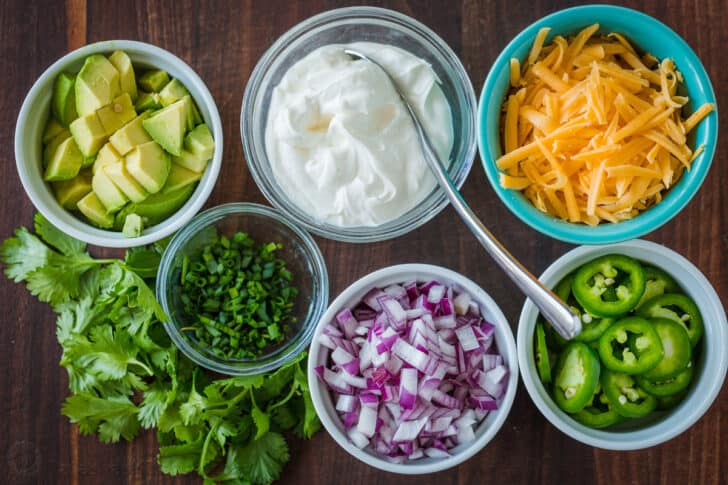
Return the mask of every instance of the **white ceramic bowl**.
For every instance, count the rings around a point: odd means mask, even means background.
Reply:
[[[148,244],[172,234],[192,218],[204,204],[212,191],[220,170],[222,158],[223,134],[221,120],[215,103],[207,87],[195,72],[183,61],[164,49],[142,42],[122,40],[112,40],[99,42],[85,46],[66,55],[47,68],[32,87],[24,100],[18,117],[15,134],[15,155],[18,172],[24,188],[35,207],[55,226],[70,236],[94,245],[109,247],[130,247]],[[41,135],[49,116],[53,85],[56,78],[63,71],[78,72],[87,56],[98,53],[109,54],[115,50],[123,50],[129,55],[134,65],[163,69],[183,83],[197,104],[205,122],[211,130],[215,143],[214,155],[196,189],[184,205],[175,213],[162,222],[145,229],[140,237],[129,238],[118,232],[100,229],[87,223],[62,207],[56,200],[50,187],[42,178],[42,156]]]
[[[642,240],[633,240],[606,246],[582,246],[569,251],[549,266],[539,279],[548,287],[553,287],[565,276],[583,264],[597,257],[612,253],[623,254],[648,263],[666,271],[698,305],[704,321],[704,333],[696,364],[696,372],[686,397],[678,406],[668,411],[655,412],[648,418],[637,420],[628,420],[608,430],[592,429],[577,422],[557,406],[539,379],[535,364],[533,348],[533,338],[538,309],[527,299],[520,316],[517,336],[518,356],[522,378],[529,394],[541,413],[557,428],[574,439],[589,445],[609,450],[635,450],[657,445],[677,436],[695,423],[708,409],[719,393],[725,378],[728,365],[728,324],[725,311],[716,292],[702,273],[684,257],[662,245]]]
[[[504,315],[493,299],[473,281],[451,270],[438,266],[422,264],[403,264],[383,268],[356,281],[335,299],[317,325],[309,351],[308,368],[308,377],[312,400],[317,413],[325,428],[338,444],[354,457],[371,466],[389,472],[412,475],[432,473],[454,467],[476,454],[494,437],[505,421],[514,401],[518,380],[516,348],[512,332]],[[372,288],[415,280],[423,282],[434,279],[452,286],[457,290],[469,293],[480,306],[484,318],[495,325],[495,338],[498,349],[508,367],[510,374],[509,383],[499,409],[488,414],[475,430],[476,439],[470,442],[451,449],[452,456],[447,458],[425,458],[400,464],[393,463],[372,452],[369,448],[361,449],[352,444],[337,413],[329,391],[319,380],[314,370],[316,366],[326,364],[329,354],[329,349],[320,345],[318,340],[326,324],[334,319],[336,314],[344,308],[354,306]]]

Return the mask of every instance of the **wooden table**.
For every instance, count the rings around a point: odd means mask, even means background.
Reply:
[[[225,130],[224,161],[220,179],[206,207],[233,201],[266,202],[247,172],[239,136],[239,113],[245,83],[260,56],[275,39],[298,22],[314,14],[349,2],[276,0],[236,2],[213,1],[113,2],[3,0],[0,4],[0,72],[3,77],[0,92],[0,181],[0,237],[6,238],[16,226],[31,224],[34,209],[16,176],[13,151],[14,126],[22,100],[36,78],[60,56],[87,43],[107,39],[137,39],[166,48],[190,64],[206,82],[217,103]],[[568,438],[547,422],[535,407],[521,385],[507,423],[485,450],[457,468],[424,478],[410,478],[382,473],[351,458],[322,430],[310,442],[292,441],[292,461],[285,467],[283,483],[371,484],[406,483],[470,484],[496,480],[501,483],[703,483],[728,483],[728,388],[724,388],[714,405],[691,429],[666,444],[643,451],[617,453],[594,449]],[[173,478],[161,474],[156,463],[157,444],[154,433],[144,433],[131,444],[102,445],[94,437],[83,437],[58,411],[68,391],[66,373],[58,365],[60,353],[54,334],[54,316],[48,307],[35,301],[22,287],[0,278],[3,319],[0,330],[0,481],[6,483],[198,483],[197,477]],[[344,244],[317,238],[329,268],[332,297],[367,272],[395,263],[426,262],[453,268],[478,282],[499,304],[514,328],[524,299],[488,258],[449,207],[427,225],[397,240],[365,245]],[[573,2],[549,1],[445,1],[371,2],[407,13],[432,28],[459,54],[478,92],[492,62],[509,41],[528,24]],[[724,303],[728,305],[728,141],[722,139],[710,173],[699,193],[681,214],[647,239],[669,246],[695,263],[714,285]],[[725,0],[649,0],[626,2],[672,26],[697,51],[711,77],[721,106],[728,106],[728,32],[723,19],[728,6]],[[517,220],[496,198],[477,159],[463,191],[467,200],[518,259],[537,274],[571,247],[541,235]]]

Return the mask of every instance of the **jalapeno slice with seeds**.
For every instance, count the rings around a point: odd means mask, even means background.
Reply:
[[[598,429],[607,427],[622,421],[623,417],[614,410],[607,397],[601,389],[601,385],[598,385],[597,389],[590,403],[582,410],[571,415],[574,419],[583,425]]]
[[[576,273],[572,286],[572,290],[576,299],[590,314],[601,317],[617,317],[631,311],[639,301],[645,290],[645,281],[644,272],[640,263],[630,257],[618,254],[610,254],[598,258],[582,266]]]
[[[664,271],[653,266],[645,265],[643,268],[645,276],[645,291],[639,302],[635,308],[638,309],[646,302],[652,298],[667,293],[676,293],[680,292],[680,288],[676,281],[668,274]]]
[[[699,309],[693,300],[686,295],[675,293],[665,293],[665,294],[655,297],[646,302],[640,309],[638,313],[643,316],[650,318],[655,318],[659,317],[669,319],[681,324],[686,328],[692,347],[696,345],[702,336],[703,330],[703,320]]]
[[[668,397],[679,393],[688,387],[692,379],[694,371],[693,366],[691,365],[675,376],[667,379],[653,380],[649,379],[644,376],[637,376],[637,381],[640,386],[651,395],[658,397]]]
[[[575,413],[583,409],[594,395],[600,376],[600,365],[599,360],[593,351],[585,344],[581,342],[570,342],[560,356],[555,368],[553,391],[555,401],[560,408],[569,413]]]
[[[597,340],[601,335],[615,320],[611,318],[601,318],[587,312],[576,299],[573,294],[572,285],[576,274],[575,272],[566,276],[556,287],[554,291],[570,308],[572,312],[578,315],[582,322],[582,331],[572,340],[584,342],[591,342]],[[563,342],[563,346],[567,342],[562,338]]]
[[[646,416],[656,408],[657,404],[656,398],[638,386],[633,377],[627,374],[611,371],[606,369],[602,372],[601,381],[603,390],[615,412],[624,417],[635,418]]]
[[[616,322],[609,327],[599,339],[599,355],[605,367],[614,372],[621,372],[627,374],[641,374],[655,367],[663,357],[663,350],[660,338],[653,326],[645,319],[638,317],[627,317]]]
[[[647,379],[655,381],[668,379],[679,374],[686,368],[690,361],[691,357],[691,345],[689,337],[684,326],[674,321],[662,318],[656,318],[650,320],[660,338],[663,349],[663,357],[656,366],[642,375]]]

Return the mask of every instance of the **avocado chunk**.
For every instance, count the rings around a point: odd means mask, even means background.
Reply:
[[[55,118],[66,128],[72,121],[78,117],[76,109],[75,92],[75,81],[76,75],[63,72],[56,79],[54,83],[52,102],[52,111]]]
[[[121,92],[119,77],[119,72],[107,58],[99,54],[95,54],[86,58],[84,64],[76,78],[75,86],[76,109],[79,116],[84,117],[94,112],[100,108],[111,103]]]
[[[92,191],[91,180],[91,174],[87,171],[82,171],[75,177],[66,181],[51,182],[56,199],[62,207],[68,210],[76,210],[78,201]]]
[[[127,123],[135,118],[137,114],[136,113],[130,96],[127,92],[115,98],[112,103],[99,109],[97,114],[108,137],[113,134]]]
[[[159,92],[169,81],[169,76],[167,72],[163,70],[151,70],[144,73],[139,79],[139,87],[148,92]]]
[[[132,213],[126,216],[122,232],[125,236],[130,237],[139,237],[143,230],[143,220],[138,214]]]
[[[114,217],[108,213],[95,192],[91,192],[77,202],[77,208],[90,222],[99,227],[108,229],[113,227],[114,223]]]
[[[70,137],[58,145],[49,161],[44,174],[44,180],[49,181],[57,181],[68,180],[75,177],[79,172],[83,163],[83,157],[73,138]]]
[[[128,55],[122,51],[114,51],[109,57],[109,61],[112,63],[119,73],[119,79],[121,91],[129,94],[132,101],[136,100],[138,96],[136,81],[132,62]]]
[[[124,194],[127,198],[133,202],[140,202],[146,199],[149,195],[146,191],[129,173],[126,168],[126,163],[123,159],[118,162],[104,165],[102,169],[111,180]]]
[[[86,157],[90,157],[95,155],[106,141],[108,136],[97,114],[94,112],[77,119],[71,123],[69,129],[81,152]]]
[[[57,149],[59,145],[67,139],[71,137],[70,132],[64,129],[59,133],[48,143],[44,149],[43,154],[43,166],[46,167],[50,161]]]
[[[167,193],[172,192],[188,185],[196,183],[202,177],[201,173],[191,171],[179,165],[173,163],[171,166],[170,172],[162,192]]]
[[[106,209],[107,212],[112,213],[116,212],[124,206],[128,202],[128,198],[124,194],[113,182],[106,173],[105,168],[101,170],[97,170],[92,179],[92,189]]]
[[[187,126],[186,116],[187,112],[187,102],[180,100],[153,114],[142,122],[144,128],[151,137],[155,141],[163,148],[173,155],[180,156]]]
[[[54,118],[50,117],[47,122],[42,136],[42,142],[44,145],[49,143],[52,140],[59,134],[65,131],[70,137],[70,133]]]
[[[182,100],[185,104],[187,127],[187,131],[194,129],[196,125],[200,124],[202,121],[199,112],[196,107],[194,102],[191,97],[188,95],[184,97],[183,96]]]
[[[151,93],[141,92],[137,100],[135,105],[135,109],[139,112],[150,110],[154,110],[158,109],[162,107],[158,93]]]
[[[125,218],[128,214],[135,213],[142,217],[147,227],[160,223],[172,215],[185,204],[194,190],[195,185],[188,185],[175,191],[166,193],[160,192],[149,196],[145,201],[135,204],[133,203],[126,206],[116,215],[114,227],[120,230],[123,226]]]
[[[200,124],[187,134],[185,138],[184,145],[185,149],[205,160],[211,159],[214,153],[215,144],[209,129],[206,124]]]
[[[105,143],[99,151],[96,158],[92,168],[92,173],[96,174],[96,171],[101,169],[107,165],[116,163],[120,163],[123,159],[121,155],[115,150],[111,143]]]
[[[159,92],[159,96],[162,106],[165,107],[184,97],[189,95],[189,92],[183,84],[179,80],[175,78],[165,85],[163,89]]]
[[[149,117],[149,112],[144,112],[118,130],[114,134],[110,136],[109,141],[120,155],[125,155],[138,145],[152,141],[152,139],[142,125],[143,120]]]
[[[185,168],[194,172],[203,172],[205,169],[208,161],[188,151],[183,149],[180,157],[172,157],[172,163]]]
[[[82,167],[80,168],[84,169],[90,167],[92,167],[95,163],[97,156],[96,154],[95,156],[89,157],[85,157],[83,158]]]
[[[158,192],[164,186],[169,174],[171,163],[169,154],[164,151],[160,145],[152,141],[140,145],[134,148],[130,153],[126,155],[126,168],[133,178],[145,189],[151,194]]]

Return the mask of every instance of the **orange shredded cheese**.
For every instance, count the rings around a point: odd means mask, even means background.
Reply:
[[[556,35],[547,45],[548,28],[540,29],[524,64],[513,58],[510,64],[511,92],[504,103],[502,126],[504,153],[496,162],[502,187],[520,191],[540,210],[565,220],[593,225],[630,219],[663,199],[664,194],[703,151],[703,146],[690,149],[687,135],[716,107],[711,103],[703,104],[685,119],[681,114],[689,98],[677,95],[682,76],[671,59],[659,61],[650,54],[640,55],[624,36],[615,33],[598,37],[599,24],[594,24],[584,29],[571,39]]]

